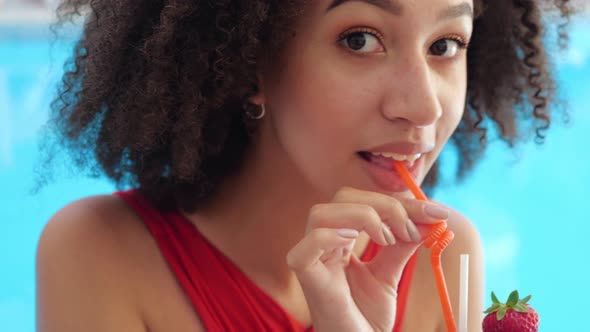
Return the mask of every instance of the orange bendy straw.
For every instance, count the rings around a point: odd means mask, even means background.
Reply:
[[[442,221],[434,226],[424,242],[424,247],[431,249],[431,263],[433,270],[439,296],[448,332],[456,332],[457,328],[454,318],[442,267],[441,260],[442,251],[451,243],[454,237],[454,233],[446,228],[446,223]],[[427,197],[416,183],[403,162],[399,161],[394,161],[392,166],[398,173],[415,197],[419,200],[428,201]]]

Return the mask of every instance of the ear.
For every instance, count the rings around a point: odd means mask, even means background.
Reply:
[[[249,98],[249,102],[255,105],[260,105],[265,104],[265,100],[266,100],[263,94],[259,92],[260,93],[258,93],[254,95]]]
[[[266,103],[266,98],[264,85],[264,81],[262,75],[259,73],[257,76],[257,80],[256,93],[249,97],[249,102],[255,105],[261,105]]]

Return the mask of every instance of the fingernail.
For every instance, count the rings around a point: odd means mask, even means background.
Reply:
[[[341,248],[342,252],[342,257],[346,257],[349,253],[350,251],[345,247],[346,248]]]
[[[388,226],[384,223],[382,225],[382,232],[385,238],[386,242],[390,245],[394,245],[396,242],[396,240],[393,234]]]
[[[350,243],[345,247],[344,248],[344,254],[346,255],[347,253],[351,253],[353,250],[355,244],[356,243],[352,242]]]
[[[421,240],[421,236],[415,224],[409,219],[408,218],[406,225],[408,233],[413,242],[419,243]]]
[[[350,239],[356,238],[359,236],[359,232],[357,230],[353,229],[339,229],[338,231],[337,229],[337,234],[342,237],[347,238],[352,238]]]
[[[449,215],[449,210],[440,206],[432,204],[428,204],[425,208],[425,213],[432,217],[445,220],[448,219]]]

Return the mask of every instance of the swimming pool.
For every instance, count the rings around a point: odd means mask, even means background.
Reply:
[[[586,100],[590,87],[590,22],[577,19],[573,24],[570,50],[558,58],[557,68],[573,117],[569,126],[555,126],[546,144],[540,148],[531,143],[518,150],[519,162],[515,162],[515,155],[507,154],[502,144],[493,144],[486,158],[473,175],[460,185],[443,185],[437,192],[436,198],[457,207],[479,227],[485,247],[486,267],[486,294],[494,290],[503,299],[513,289],[533,294],[532,304],[539,311],[542,323],[540,331],[590,331],[585,320],[587,300],[590,296],[590,290],[586,282],[590,269],[583,262],[587,261],[585,244],[590,228],[590,211],[585,198],[590,192],[590,156],[583,153],[590,136],[590,115]],[[51,48],[49,36],[33,29],[20,30],[0,26],[0,185],[0,216],[2,231],[0,235],[0,331],[34,332],[34,257],[36,244],[42,227],[53,213],[68,202],[87,195],[112,192],[115,188],[110,182],[79,177],[60,178],[35,195],[31,195],[34,173],[33,168],[38,160],[37,145],[38,131],[46,119],[48,106],[54,91],[54,84],[59,77],[61,64],[68,51],[69,44],[57,44]]]

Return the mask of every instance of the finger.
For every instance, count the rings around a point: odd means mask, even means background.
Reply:
[[[393,247],[384,247],[370,263],[370,268],[376,277],[389,284],[397,285],[400,279],[407,262],[420,246],[421,242],[417,245],[410,243],[401,243]],[[421,239],[425,239],[432,231],[432,222],[437,223],[448,219],[449,210],[435,203],[423,204],[428,202],[405,198],[399,198],[406,209],[411,219],[416,220],[418,226],[416,230]],[[437,211],[428,208],[433,205],[442,208]]]
[[[418,224],[434,224],[443,221],[445,221],[449,218],[450,210],[442,205],[429,201],[424,201],[418,200],[411,198],[400,198],[399,200],[405,208],[408,214],[409,218],[413,221]]]
[[[346,266],[350,259],[350,253],[348,247],[355,244],[353,242],[345,247],[336,248],[328,251],[323,254],[319,259],[324,265],[329,266],[335,265],[340,266]]]
[[[365,204],[370,206],[376,210],[382,221],[389,225],[395,236],[407,242],[420,242],[421,238],[418,230],[412,218],[416,218],[421,223],[432,224],[440,222],[440,218],[434,218],[428,213],[438,212],[437,216],[441,216],[443,212],[434,209],[440,205],[430,202],[407,198],[398,198],[380,193],[374,192],[363,191],[352,188],[343,188],[334,197],[333,202],[342,203],[350,203]]]
[[[420,246],[420,244],[411,242],[401,242],[396,246],[383,247],[372,261],[368,265],[368,267],[376,278],[386,284],[395,286],[396,288],[400,280],[405,267],[411,257]]]
[[[345,267],[346,266],[350,263],[351,258],[355,255],[353,255],[353,250],[355,242],[351,242],[347,247],[343,248],[342,257],[342,263]]]
[[[370,206],[365,204],[349,203],[329,203],[327,204],[319,204],[312,207],[309,217],[308,224],[308,230],[323,228],[341,229],[343,228],[364,231],[376,242],[382,245],[391,245],[396,243],[395,237],[388,225],[384,223],[377,212]]]
[[[359,235],[359,231],[352,229],[342,229],[316,228],[304,237],[287,255],[287,265],[295,272],[302,283],[315,275],[318,276],[327,271],[325,266],[322,261],[323,256],[325,260],[329,253],[337,249],[342,256],[343,251],[338,249],[349,248]]]
[[[442,222],[446,222],[450,214],[450,210],[442,205],[433,202],[417,200],[412,198],[401,198],[400,201],[405,208],[409,216],[408,227],[408,232],[416,242],[421,242],[425,238],[423,230],[432,231],[432,225]]]

